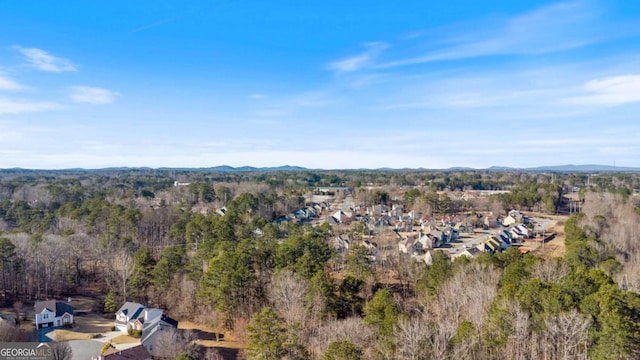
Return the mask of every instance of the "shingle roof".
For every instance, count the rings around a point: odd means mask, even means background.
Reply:
[[[104,356],[105,360],[144,360],[151,359],[151,354],[141,345],[140,345],[124,350],[119,350],[111,348],[106,352]]]
[[[46,309],[51,312],[55,312],[55,316],[58,317],[62,316],[65,312],[73,315],[74,314],[72,305],[70,303],[52,300],[48,300],[46,301],[37,301],[35,304],[35,311],[37,314],[42,312],[45,308]]]
[[[51,312],[55,312],[56,308],[56,304],[55,300],[49,300],[45,301],[37,301],[35,304],[35,313],[38,314],[45,310],[46,309]]]
[[[138,317],[141,313],[146,307],[143,305],[138,303],[130,302],[126,302],[118,311],[117,313],[122,313],[127,316],[129,320],[134,320],[138,318]]]
[[[74,314],[73,308],[69,303],[63,302],[56,302],[56,317],[60,317],[66,313],[68,313],[72,315]]]

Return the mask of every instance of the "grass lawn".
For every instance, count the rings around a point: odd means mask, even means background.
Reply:
[[[77,340],[89,340],[93,338],[95,334],[88,333],[84,333],[66,330],[59,329],[51,332],[50,337],[54,338],[58,341]]]
[[[121,335],[112,339],[111,342],[114,344],[128,344],[140,342],[140,339],[127,335]]]

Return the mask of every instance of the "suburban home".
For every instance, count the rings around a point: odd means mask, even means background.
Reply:
[[[490,214],[491,215],[486,215],[484,218],[484,225],[488,228],[493,228],[497,227],[498,221],[498,217],[494,215]]]
[[[519,225],[517,225],[516,228],[520,233],[524,235],[525,238],[530,238],[532,235],[532,231],[525,226],[521,224]]]
[[[442,246],[443,244],[440,237],[436,234],[429,233],[429,234],[425,235],[428,237],[431,244],[430,248],[436,248]]]
[[[368,240],[363,240],[361,244],[364,247],[368,250],[368,257],[369,261],[374,262],[376,262],[380,260],[380,253],[378,249],[378,245],[375,243]]]
[[[455,229],[450,226],[447,226],[442,232],[443,237],[443,242],[449,242],[454,241],[459,239],[459,231]]]
[[[496,252],[498,252],[502,250],[502,246],[500,241],[499,241],[494,238],[489,238],[488,240],[484,242],[485,250],[490,253],[492,254]]]
[[[389,215],[393,217],[400,217],[404,214],[404,210],[402,205],[400,204],[393,204],[392,208]]]
[[[336,221],[336,218],[332,216],[327,216],[325,219],[325,223],[328,223],[330,225],[337,225],[339,223],[337,219]]]
[[[478,221],[478,218],[475,216],[467,216],[456,222],[456,224],[452,227],[460,233],[473,233],[475,227],[474,223]]]
[[[48,300],[46,301],[37,301],[35,304],[35,325],[36,329],[39,329],[51,327],[59,327],[73,324],[74,311],[70,302],[65,302],[53,300]]]
[[[399,252],[407,254],[413,252],[413,241],[408,238],[404,238],[398,242],[398,248]]]
[[[396,230],[400,231],[401,232],[412,232],[413,230],[413,223],[410,221],[406,220],[402,220],[398,222],[395,225]]]
[[[509,211],[509,216],[511,216],[516,222],[517,223],[521,223],[525,224],[530,221],[529,220],[526,215],[517,210],[513,210]]]
[[[127,333],[130,328],[133,328],[134,323],[142,314],[142,313],[147,307],[138,303],[130,302],[126,302],[116,313],[115,327],[122,332]]]
[[[351,241],[349,237],[346,235],[340,235],[335,237],[331,243],[332,247],[339,253],[347,253],[351,245]]]
[[[423,261],[426,265],[430,266],[434,263],[433,262],[436,252],[438,252],[445,255],[446,257],[450,257],[450,252],[446,249],[432,249],[430,250],[426,250],[424,253],[418,260]]]
[[[420,260],[424,261],[426,265],[431,266],[433,263],[433,258],[434,250],[428,250],[423,253],[425,254],[421,256]]]
[[[502,219],[502,225],[507,227],[513,225],[517,222],[515,218],[510,215]]]
[[[515,227],[513,227],[509,229],[509,233],[511,234],[511,239],[514,240],[520,239],[524,238],[524,235]]]
[[[390,226],[391,226],[391,220],[390,216],[382,215],[374,224],[369,226],[371,227],[374,232],[375,233],[379,233],[384,229]]]
[[[149,313],[145,313],[142,331],[141,344],[147,351],[153,355],[157,347],[158,335],[165,333],[169,334],[168,336],[174,337],[177,333],[178,322],[164,314],[163,310],[159,309],[150,309]]]
[[[344,211],[340,210],[338,210],[331,216],[339,223],[348,223],[351,219]]]
[[[148,360],[152,359],[151,355],[144,346],[140,345],[122,350],[118,350],[114,348],[109,348],[104,354],[99,356],[97,360]]]
[[[452,256],[452,260],[454,261],[462,257],[466,257],[470,259],[474,259],[474,258],[478,257],[481,252],[477,247],[470,247],[472,248],[465,249],[462,251]]]
[[[419,247],[422,249],[430,249],[436,247],[437,244],[434,243],[433,239],[428,236],[428,234],[424,234],[421,230],[419,233],[418,242],[421,246]]]

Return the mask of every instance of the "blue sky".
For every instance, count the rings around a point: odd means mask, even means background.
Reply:
[[[7,0],[0,3],[0,167],[51,168],[130,166],[206,167],[224,164],[261,166],[296,165],[314,168],[486,167],[496,165],[519,167],[567,164],[611,164],[640,167],[640,1],[516,1],[482,2],[466,0],[373,2],[346,1],[56,1]]]

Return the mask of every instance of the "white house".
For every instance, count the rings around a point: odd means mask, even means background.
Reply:
[[[170,337],[175,337],[177,333],[178,322],[164,314],[163,310],[159,309],[148,309],[144,311],[142,332],[141,343],[146,350],[153,355],[156,349],[157,336],[162,333],[168,333]]]
[[[516,229],[521,233],[527,238],[531,237],[532,233],[530,229],[529,229],[525,226],[521,224],[516,226]]]
[[[512,225],[515,224],[516,224],[516,219],[510,215],[502,219],[502,225],[507,227]]]
[[[36,329],[40,329],[50,327],[58,327],[73,324],[74,313],[73,308],[69,302],[64,302],[52,300],[45,301],[39,301],[35,303],[35,325]]]
[[[126,302],[116,313],[115,327],[122,332],[127,333],[130,328],[133,328],[134,323],[142,314],[147,307],[141,304],[130,302]]]
[[[404,238],[404,239],[398,242],[398,248],[399,252],[407,254],[411,252],[413,249],[413,241],[409,240],[409,238]]]
[[[345,237],[339,235],[339,236],[335,237],[332,242],[331,244],[335,250],[339,253],[343,253],[348,252],[349,249],[351,244],[351,241],[348,236],[343,236]]]
[[[472,248],[465,249],[462,251],[452,256],[452,260],[454,261],[462,257],[466,257],[470,259],[474,259],[474,258],[478,257],[481,252],[477,247],[470,247]]]

